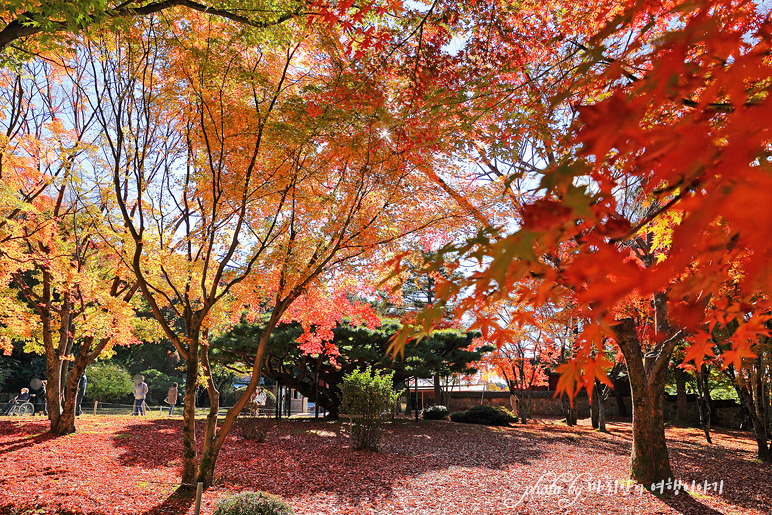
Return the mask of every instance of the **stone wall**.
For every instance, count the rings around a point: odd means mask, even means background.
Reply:
[[[488,391],[483,396],[481,392],[455,392],[451,395],[450,408],[451,412],[462,411],[480,403],[497,406],[503,406],[510,410],[509,392],[492,392]],[[563,415],[560,398],[554,398],[554,392],[548,391],[532,392],[531,416],[538,418],[542,416],[559,417]],[[713,400],[715,425],[724,427],[739,428],[742,421],[738,403],[730,400]],[[586,392],[581,392],[574,401],[579,411],[579,418],[590,418],[590,405]],[[699,425],[699,415],[696,399],[690,396],[687,403],[687,423],[694,425]],[[675,396],[666,396],[664,412],[666,421],[675,421],[677,412],[677,405]],[[616,398],[611,395],[606,402],[606,411],[607,417],[620,417]],[[626,395],[623,400],[629,416],[632,412],[632,398]]]

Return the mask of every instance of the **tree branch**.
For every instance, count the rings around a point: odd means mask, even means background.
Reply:
[[[98,13],[90,14],[88,21],[76,24],[69,24],[64,21],[46,20],[51,28],[44,32],[72,32],[86,29],[92,21],[102,18],[113,19],[146,16],[179,6],[207,14],[231,20],[237,23],[258,28],[266,28],[280,24],[304,13],[305,4],[300,4],[295,10],[289,11],[272,20],[256,20],[236,13],[227,9],[217,8],[189,0],[162,0],[144,5],[140,7],[133,7],[133,2],[125,2],[117,7]],[[5,26],[0,32],[0,53],[15,41],[44,31],[40,23],[32,23],[37,14],[29,11],[19,15]]]

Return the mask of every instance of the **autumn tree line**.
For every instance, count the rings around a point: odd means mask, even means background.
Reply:
[[[283,323],[299,323],[298,349],[309,357],[334,354],[330,333],[343,320],[368,324],[367,302],[382,290],[397,293],[413,269],[435,281],[433,299],[389,343],[395,357],[442,325],[450,309],[503,353],[516,341],[514,360],[493,362],[518,392],[525,390],[536,358],[564,349],[559,390],[570,397],[583,390],[603,398],[623,361],[633,397],[632,478],[646,484],[673,477],[664,434],[663,401],[667,372],[680,363],[700,377],[714,370],[729,377],[752,421],[761,460],[769,461],[769,271],[772,180],[770,173],[770,13],[753,1],[721,0],[702,2],[466,2],[336,1],[230,2],[79,0],[75,2],[13,0],[0,7],[0,179],[0,345],[7,350],[15,339],[46,356],[51,433],[74,432],[74,395],[61,399],[62,390],[74,391],[84,368],[117,345],[166,340],[186,365],[182,484],[212,483],[216,459],[237,416],[257,386],[273,331]],[[257,322],[263,327],[249,345],[251,384],[223,418],[213,377],[210,343],[236,324]],[[193,396],[200,380],[211,401],[200,452],[197,448]]]

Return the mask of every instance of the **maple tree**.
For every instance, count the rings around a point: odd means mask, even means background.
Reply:
[[[499,31],[468,46],[508,65],[511,73],[486,89],[478,106],[477,140],[470,144],[485,175],[512,197],[508,223],[497,225],[491,216],[491,227],[467,244],[444,248],[444,254],[477,259],[482,270],[465,280],[440,286],[443,298],[468,295],[460,307],[472,311],[513,294],[523,304],[543,305],[561,291],[572,290],[579,314],[586,320],[573,359],[562,367],[561,389],[573,393],[585,387],[591,394],[596,380],[608,384],[605,370],[611,365],[600,350],[606,338],[612,338],[624,354],[631,382],[634,410],[631,476],[647,485],[672,476],[664,435],[662,401],[667,366],[675,345],[687,338],[686,360],[706,355],[710,346],[710,328],[736,321],[739,325],[722,356],[723,366],[739,366],[741,359],[753,356],[751,345],[757,335],[766,333],[769,251],[768,216],[756,207],[769,205],[769,13],[753,2],[736,1],[680,2],[657,4],[636,1],[619,4],[597,3],[532,14],[526,21],[498,15],[508,8],[496,2],[487,7],[491,23],[478,29],[522,27],[554,15],[548,30],[555,29],[554,49],[512,46],[523,33]],[[647,334],[619,308],[631,294],[654,304]],[[408,337],[425,335],[431,326],[429,312],[422,326],[394,341],[398,349]],[[538,277],[544,286],[532,289],[517,287],[523,279]],[[728,283],[737,291],[730,299],[723,292]],[[514,115],[503,110],[521,100]],[[573,9],[586,9],[581,17]]]
[[[87,153],[89,120],[80,107],[83,99],[67,93],[56,85],[77,80],[59,62],[33,63],[18,72],[4,71],[0,79],[13,86],[2,97],[2,119],[5,131],[2,152],[3,206],[3,237],[0,250],[4,266],[3,281],[2,339],[6,342],[16,339],[25,340],[25,350],[45,354],[46,364],[48,416],[51,422],[50,431],[55,434],[66,434],[75,431],[76,394],[79,381],[86,367],[114,345],[135,343],[136,322],[132,300],[136,287],[124,279],[127,275],[114,253],[103,244],[98,225],[83,206],[79,184],[83,177],[82,156]]]
[[[479,364],[485,369],[499,374],[505,379],[510,393],[518,399],[516,415],[521,423],[526,423],[531,407],[533,387],[548,385],[546,372],[556,366],[560,351],[551,337],[551,329],[555,329],[556,320],[549,320],[551,314],[556,319],[560,314],[544,309],[539,313],[530,313],[531,324],[517,323],[522,320],[516,311],[527,308],[503,301],[488,307],[494,314],[501,328],[493,331],[498,339],[493,351],[484,356]]]
[[[756,442],[758,459],[763,462],[772,462],[772,451],[769,444],[770,413],[772,413],[769,390],[770,386],[770,369],[769,365],[770,347],[770,340],[768,335],[759,335],[750,347],[755,356],[745,358],[739,363],[732,363],[722,369],[718,365],[723,353],[732,349],[728,342],[734,330],[740,325],[737,321],[731,321],[727,326],[714,328],[712,335],[713,346],[709,348],[703,360],[697,359],[683,366],[694,374],[699,387],[703,390],[698,392],[706,406],[701,406],[701,420],[709,442],[710,420],[711,414],[709,400],[704,398],[707,389],[708,377],[707,367],[711,365],[730,380],[741,405],[741,411],[749,420]],[[696,361],[700,361],[698,370]]]
[[[733,366],[727,368],[726,373],[732,379],[739,398],[745,412],[750,419],[753,433],[756,441],[758,459],[763,462],[772,462],[772,450],[769,443],[770,414],[772,410],[770,405],[769,351],[767,341],[762,341],[752,349],[758,356],[753,359],[746,359],[741,369],[737,369]]]
[[[139,290],[166,336],[186,362],[183,484],[212,483],[215,461],[235,420],[257,385],[270,334],[280,321],[298,319],[307,327],[329,327],[331,318],[356,314],[362,309],[340,293],[353,290],[372,291],[380,279],[378,262],[393,254],[398,243],[421,234],[443,234],[464,220],[464,212],[434,183],[423,180],[427,171],[441,170],[448,162],[440,150],[436,123],[412,117],[411,106],[401,104],[412,92],[400,87],[402,68],[390,69],[378,56],[386,40],[356,41],[357,49],[350,52],[322,25],[296,22],[272,33],[236,30],[230,24],[191,14],[184,23],[167,24],[150,20],[123,34],[107,34],[84,45],[80,51],[91,64],[79,86],[94,112],[102,153],[94,165],[109,173],[109,182],[96,173],[102,210],[112,231],[105,236],[136,279]],[[218,423],[219,394],[211,374],[208,340],[235,319],[267,316],[256,350],[249,387]],[[196,448],[194,394],[201,375],[211,400],[200,457]],[[324,340],[310,335],[299,346],[308,353],[318,352]]]
[[[571,393],[608,383],[605,344],[613,339],[626,359],[634,400],[632,477],[646,484],[672,477],[661,414],[665,375],[675,346],[686,340],[685,359],[699,361],[712,350],[714,328],[736,324],[721,353],[721,366],[741,370],[760,336],[767,336],[770,240],[769,112],[770,14],[754,2],[741,0],[650,2],[455,2],[438,0],[390,18],[404,8],[400,1],[377,4],[282,4],[277,17],[237,26],[193,10],[167,20],[135,17],[155,2],[126,3],[127,29],[107,45],[91,34],[79,51],[93,53],[91,84],[80,84],[96,115],[101,153],[94,166],[111,172],[112,184],[101,183],[100,202],[112,223],[104,238],[115,246],[168,338],[188,362],[188,387],[193,389],[200,365],[208,378],[207,335],[248,310],[270,312],[265,335],[283,319],[324,317],[330,311],[310,308],[353,288],[374,289],[375,272],[366,288],[350,278],[384,245],[462,211],[477,219],[454,234],[478,236],[443,250],[426,271],[437,272],[440,263],[474,260],[479,269],[463,278],[437,282],[438,300],[416,317],[416,330],[394,340],[397,349],[411,336],[422,337],[444,316],[442,306],[457,297],[460,309],[480,313],[477,323],[482,331],[499,331],[485,308],[502,299],[539,307],[570,291],[582,325],[572,359],[562,367],[561,390]],[[118,5],[94,1],[77,2],[53,19],[45,9],[60,4],[14,1],[1,12],[11,42],[26,36],[12,28],[38,29],[18,17],[36,11],[40,33],[77,31],[88,16],[103,22]],[[217,432],[213,408],[197,474],[193,412],[186,410],[184,482],[211,481],[214,460],[235,414]],[[626,307],[632,297],[652,306],[645,317],[633,317]],[[254,389],[266,343],[261,337],[250,389]],[[312,354],[324,341],[310,338],[302,344]],[[12,194],[2,198],[10,213],[17,209]],[[10,216],[22,231],[28,218]],[[209,379],[209,393],[216,402],[218,392]]]

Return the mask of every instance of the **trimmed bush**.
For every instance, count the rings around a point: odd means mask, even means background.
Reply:
[[[354,423],[351,434],[352,444],[355,449],[365,449],[377,451],[384,426],[394,407],[398,394],[393,389],[393,372],[382,374],[369,368],[362,370],[356,370],[345,376],[341,387],[342,395],[341,413],[361,415]]]
[[[433,405],[435,406],[430,406],[422,410],[422,415],[423,419],[428,420],[442,420],[447,419],[449,414],[449,410],[446,406],[442,405]]]
[[[477,405],[463,412],[453,413],[450,418],[453,422],[498,426],[505,426],[512,422],[516,422],[517,418],[508,410],[500,406]]]
[[[120,402],[132,393],[133,383],[131,377],[128,371],[119,365],[108,362],[97,362],[87,367],[86,371],[87,381],[87,385],[85,397],[87,401],[112,402]]]
[[[260,491],[258,492],[242,492],[238,494],[224,498],[217,502],[212,515],[294,515],[293,510],[278,497]]]

